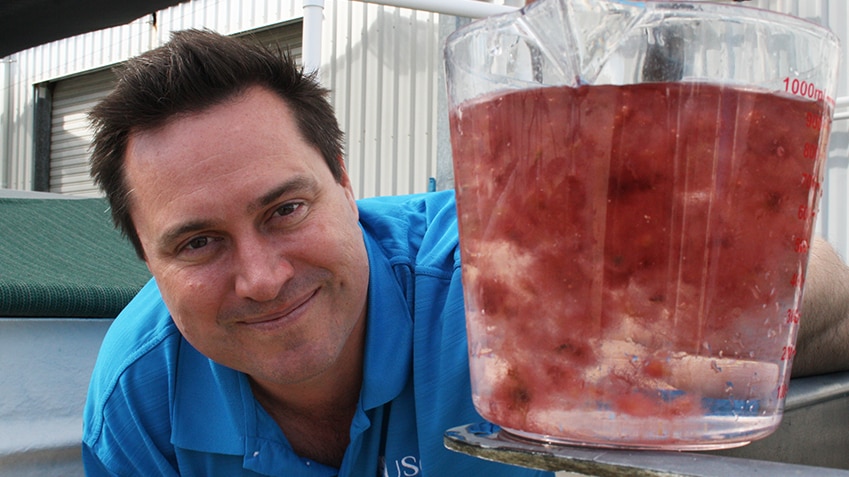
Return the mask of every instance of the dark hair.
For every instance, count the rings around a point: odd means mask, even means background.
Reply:
[[[88,113],[94,132],[91,161],[91,176],[109,200],[113,222],[131,242],[140,258],[144,259],[144,253],[129,211],[130,193],[127,186],[123,166],[128,140],[131,134],[151,130],[164,125],[175,116],[202,111],[236,96],[254,86],[265,87],[279,95],[290,108],[303,138],[320,152],[337,182],[341,182],[344,171],[338,160],[342,154],[343,134],[327,97],[329,91],[320,85],[313,74],[305,74],[289,52],[203,30],[187,30],[173,33],[169,42],[130,60],[117,71],[118,81],[115,89]]]

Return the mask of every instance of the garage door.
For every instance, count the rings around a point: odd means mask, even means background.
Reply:
[[[53,108],[51,122],[50,161],[50,191],[75,195],[98,195],[97,191],[89,175],[88,159],[89,155],[90,133],[86,117],[88,112],[96,103],[110,92],[115,82],[114,74],[109,70],[103,70],[57,82],[53,91]]]

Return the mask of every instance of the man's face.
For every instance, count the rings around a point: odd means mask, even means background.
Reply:
[[[241,95],[205,111],[177,117],[162,128],[130,135],[125,165],[132,215],[150,269],[178,328],[190,343],[209,358],[261,380],[289,385],[322,375],[338,361],[361,351],[368,279],[368,264],[353,194],[347,174],[338,184],[318,151],[303,140],[286,104],[267,89],[253,88]]]

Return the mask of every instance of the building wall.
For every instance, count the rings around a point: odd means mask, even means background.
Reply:
[[[327,0],[325,8],[321,78],[333,91],[331,97],[346,135],[347,160],[355,190],[359,197],[428,191],[429,178],[435,175],[435,108],[440,61],[437,14],[355,2]],[[34,188],[35,105],[38,94],[79,76],[112,66],[166,41],[172,31],[188,28],[208,28],[228,35],[271,27],[302,20],[301,0],[192,0],[139,19],[127,25],[90,33],[26,50],[10,56],[0,66],[0,90],[5,104],[0,102],[3,126],[0,130],[0,187],[27,190]],[[61,181],[53,177],[53,192],[92,196],[96,192],[77,185],[61,187]]]
[[[444,87],[438,80],[441,58],[439,43],[438,14],[357,2],[330,1],[326,3],[323,31],[321,78],[333,92],[332,100],[346,137],[348,164],[354,187],[359,197],[425,192],[436,170],[436,103],[439,90]]]

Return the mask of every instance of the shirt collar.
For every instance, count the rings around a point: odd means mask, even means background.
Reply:
[[[370,266],[370,275],[368,291],[368,320],[365,347],[367,351],[364,358],[364,380],[361,395],[361,404],[365,410],[376,408],[392,400],[400,394],[411,374],[412,366],[412,340],[413,327],[410,305],[407,298],[412,296],[411,284],[412,276],[408,268],[401,264],[394,267],[373,238],[364,233]]]

